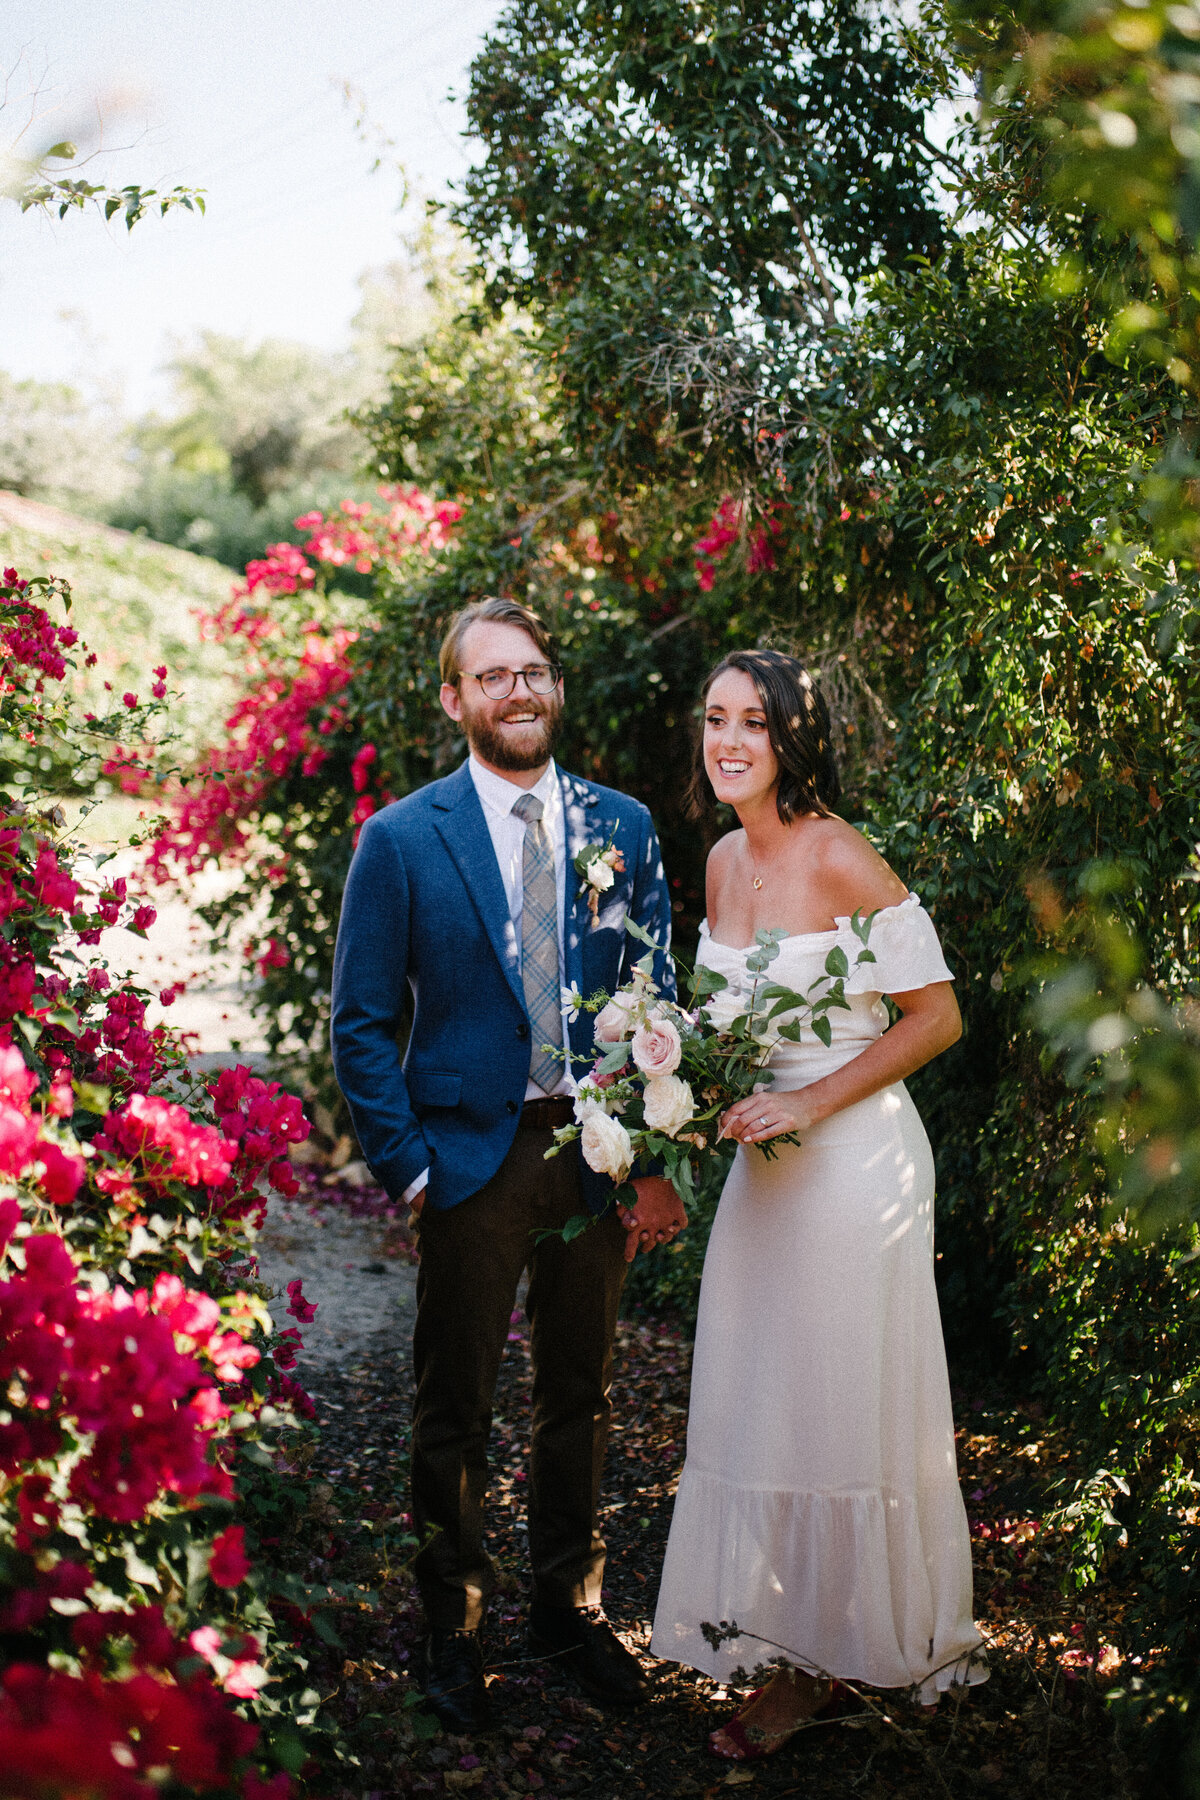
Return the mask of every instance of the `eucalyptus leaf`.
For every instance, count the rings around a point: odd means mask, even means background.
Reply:
[[[828,974],[835,977],[844,978],[850,973],[850,966],[845,952],[840,945],[835,945],[829,951],[825,960],[825,969]]]

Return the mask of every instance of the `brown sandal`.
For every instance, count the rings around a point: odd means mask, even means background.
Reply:
[[[764,1689],[760,1687],[750,1693],[729,1720],[709,1734],[708,1751],[715,1757],[733,1762],[746,1762],[766,1759],[777,1752],[809,1722],[842,1710],[850,1693],[839,1681],[834,1681],[825,1699],[810,1712],[805,1714],[792,1725],[779,1732],[768,1732],[759,1727],[746,1724],[744,1716]],[[731,1741],[733,1750],[717,1745],[716,1738],[722,1734]]]

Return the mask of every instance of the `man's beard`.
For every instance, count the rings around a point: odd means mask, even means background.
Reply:
[[[551,707],[542,701],[535,703],[539,718],[524,743],[504,731],[503,727],[489,717],[479,714],[464,720],[469,745],[482,759],[495,767],[516,773],[538,768],[549,761],[560,730],[563,704],[555,697]],[[532,710],[528,701],[519,711]]]

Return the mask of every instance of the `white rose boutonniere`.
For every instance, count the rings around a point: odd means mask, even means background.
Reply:
[[[574,859],[574,867],[587,894],[588,907],[594,925],[597,919],[600,896],[612,888],[616,874],[625,872],[624,856],[611,840],[605,844],[593,844],[585,846]]]

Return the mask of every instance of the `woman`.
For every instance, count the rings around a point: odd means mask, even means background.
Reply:
[[[826,705],[800,664],[774,651],[731,654],[710,676],[692,800],[728,802],[742,824],[711,851],[700,960],[748,991],[745,963],[760,928],[787,932],[769,977],[802,992],[823,978],[828,951],[841,944],[849,960],[848,1011],[830,1010],[831,1048],[809,1033],[771,1053],[772,1083],[728,1109],[722,1126],[740,1147],[714,1222],[701,1287],[685,1468],[680,1481],[652,1640],[652,1651],[728,1682],[737,1667],[784,1655],[787,1663],[709,1741],[714,1753],[738,1761],[769,1755],[831,1700],[833,1677],[885,1688],[917,1686],[926,1705],[951,1684],[985,1679],[972,1619],[969,1535],[956,1472],[953,1424],[933,1272],[933,1161],[923,1126],[902,1081],[959,1039],[962,1021],[933,926],[919,903],[860,833],[831,812],[839,793]],[[854,968],[860,944],[848,925],[853,913],[875,914],[868,943],[875,960]],[[701,1627],[735,1621],[742,1634],[713,1648]],[[754,1148],[791,1131],[803,1140],[768,1159]],[[901,1016],[890,1029],[880,994],[890,995]]]

